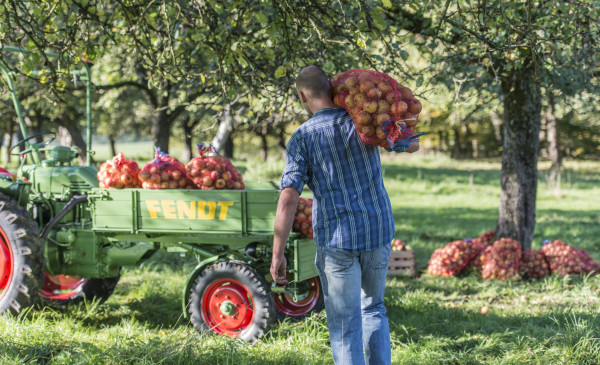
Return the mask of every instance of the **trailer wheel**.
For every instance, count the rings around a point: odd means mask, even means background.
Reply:
[[[274,293],[273,296],[278,319],[281,320],[289,316],[292,320],[300,320],[308,316],[313,312],[319,312],[323,310],[324,306],[324,299],[321,284],[318,276],[306,280],[300,283],[301,287],[296,300],[289,293]]]
[[[68,305],[78,303],[84,300],[97,300],[101,303],[105,302],[112,294],[121,276],[119,275],[113,278],[82,278],[78,276],[62,275],[63,274],[54,275],[44,272],[44,281],[39,293],[42,298],[60,305]]]
[[[24,208],[20,206],[10,198],[0,193],[0,314],[9,311],[13,314],[18,314],[25,308],[34,304],[38,297],[37,293],[42,280],[43,259],[41,249],[41,243],[37,235],[36,224],[28,218],[27,213]]]
[[[248,342],[253,343],[265,333],[273,318],[273,308],[268,285],[263,277],[252,268],[244,263],[233,261],[224,261],[211,265],[200,273],[193,286],[190,296],[188,310],[190,314],[190,319],[195,329],[201,332],[209,331],[231,337],[238,337]]]

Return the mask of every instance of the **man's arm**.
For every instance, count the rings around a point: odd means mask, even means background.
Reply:
[[[280,195],[277,208],[274,226],[274,237],[272,255],[272,260],[270,271],[275,283],[283,285],[287,284],[286,275],[287,262],[284,255],[285,248],[292,226],[298,202],[299,194],[296,189],[289,187],[283,189]]]

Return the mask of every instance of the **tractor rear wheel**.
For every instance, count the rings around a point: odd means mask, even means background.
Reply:
[[[60,305],[66,305],[78,303],[85,299],[89,301],[96,300],[102,303],[108,299],[112,295],[121,275],[113,278],[82,278],[78,276],[65,275],[59,274],[54,276],[44,271],[44,281],[39,293],[44,300],[50,301]]]
[[[295,321],[300,320],[308,316],[313,312],[321,312],[324,308],[324,299],[321,284],[318,276],[317,276],[298,283],[300,289],[298,294],[295,299],[292,295],[285,293],[273,293],[273,297],[278,319],[282,320],[288,317]]]
[[[34,304],[38,297],[37,293],[42,280],[42,270],[43,266],[42,247],[37,231],[35,222],[29,219],[26,210],[20,206],[12,199],[0,193],[0,314],[9,311],[13,314],[18,314],[25,308]]]
[[[263,276],[244,263],[235,261],[225,261],[216,263],[203,270],[196,279],[191,292],[188,309],[194,328],[200,332],[210,331],[231,337],[238,337],[248,342],[253,343],[265,333],[273,318],[273,306],[268,285]]]

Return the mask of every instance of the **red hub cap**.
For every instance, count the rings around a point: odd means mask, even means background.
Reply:
[[[314,277],[307,280],[309,287],[305,292],[298,295],[297,301],[295,301],[291,295],[287,293],[279,293],[274,295],[274,299],[275,305],[278,311],[288,316],[295,317],[304,315],[310,312],[315,306],[319,298],[320,288],[320,284],[318,278]]]
[[[210,284],[204,292],[202,298],[202,311],[203,319],[212,331],[218,334],[222,334],[232,337],[237,337],[242,334],[247,327],[252,323],[254,314],[252,297],[249,291],[244,285],[237,281],[232,279],[220,279]]]
[[[12,278],[13,272],[13,261],[14,261],[10,244],[3,229],[0,227],[0,297],[1,299],[5,292],[7,290]]]
[[[81,292],[83,285],[87,282],[87,278],[82,278],[78,276],[62,275],[63,274],[55,275],[51,275],[44,271],[44,282],[39,293],[44,299],[51,300],[64,300],[69,299]]]

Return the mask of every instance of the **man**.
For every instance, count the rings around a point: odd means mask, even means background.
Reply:
[[[292,226],[299,195],[306,183],[313,194],[313,219],[314,239],[317,246],[316,264],[323,290],[333,355],[335,364],[374,364],[389,364],[391,360],[389,325],[383,301],[388,263],[395,229],[390,201],[383,183],[378,147],[364,145],[355,129],[351,118],[345,109],[333,105],[329,80],[319,67],[309,66],[300,71],[295,84],[299,98],[312,117],[297,129],[288,142],[286,153],[286,163],[281,182],[281,192],[276,213],[272,262],[270,271],[277,284],[285,285],[287,263],[283,253]],[[418,151],[419,145],[415,140],[408,148],[408,152]]]

